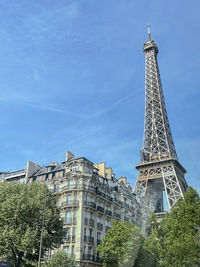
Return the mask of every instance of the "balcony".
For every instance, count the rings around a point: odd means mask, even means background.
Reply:
[[[94,243],[94,237],[88,236],[88,242],[90,243]]]
[[[67,190],[80,189],[80,185],[74,184],[70,184],[72,185],[67,185],[61,188],[60,191],[61,192],[63,192]]]
[[[79,205],[79,201],[77,200],[69,200],[65,201],[61,203],[61,207],[65,208],[64,207],[74,206],[78,206]]]
[[[83,254],[83,260],[92,261],[94,261],[95,257],[94,259],[94,255],[88,254]]]
[[[84,235],[84,241],[90,243],[94,243],[94,237]]]
[[[103,263],[103,259],[98,256],[96,258],[96,262],[99,263]]]
[[[91,185],[89,185],[83,184],[83,189],[89,190],[95,192],[96,192],[96,187],[95,187]]]
[[[105,213],[106,215],[111,216],[112,216],[112,212],[110,210],[106,210]]]
[[[113,212],[113,216],[119,219],[121,219],[121,215],[115,212]]]
[[[76,224],[76,219],[75,218],[71,219],[73,218],[65,218],[64,223],[65,224],[69,225],[70,224]]]
[[[113,198],[103,192],[98,190],[97,188],[96,190],[96,194],[101,196],[102,197],[103,197],[110,201],[113,201]]]
[[[97,211],[104,213],[104,208],[100,206],[97,206]]]
[[[102,231],[103,229],[103,224],[99,223],[97,223],[97,229]]]
[[[84,206],[91,207],[95,209],[96,209],[96,204],[94,202],[90,201],[84,201]]]

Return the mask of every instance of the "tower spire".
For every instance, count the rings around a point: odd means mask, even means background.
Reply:
[[[178,199],[182,198],[185,191],[186,191],[187,185],[184,175],[186,171],[183,166],[179,163],[174,144],[171,132],[166,109],[160,74],[157,58],[158,48],[155,42],[151,38],[150,26],[148,24],[148,34],[149,40],[144,45],[143,50],[145,54],[145,118],[144,131],[143,146],[141,152],[141,163],[137,165],[138,175],[135,188],[135,192],[140,196],[148,196],[149,207],[152,212],[160,212],[164,211],[163,198],[163,191],[166,192],[169,208],[170,208],[176,203]]]
[[[151,41],[151,35],[150,24],[148,24],[148,41]]]

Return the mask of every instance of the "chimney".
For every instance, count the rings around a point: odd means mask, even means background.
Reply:
[[[66,161],[70,160],[75,157],[75,155],[69,151],[67,151],[66,154]]]

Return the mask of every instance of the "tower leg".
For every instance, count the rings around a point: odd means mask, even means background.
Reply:
[[[173,165],[168,165],[170,166],[164,167],[162,168],[163,180],[164,185],[167,198],[169,207],[170,208],[181,198],[183,198],[183,195],[175,169]]]

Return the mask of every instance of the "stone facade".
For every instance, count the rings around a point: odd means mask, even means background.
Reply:
[[[148,221],[148,211],[143,200],[138,200],[129,183],[127,183],[126,177],[116,178],[111,168],[107,168],[105,163],[94,164],[84,157],[75,157],[72,153],[67,152],[66,161],[60,164],[54,162],[36,172],[27,182],[44,182],[48,184],[50,188],[59,196],[59,200],[58,204],[61,208],[66,234],[64,243],[61,247],[68,255],[74,257],[76,262],[77,266],[101,266],[101,259],[96,251],[96,247],[101,241],[110,227],[114,219],[129,222],[134,222],[145,234],[146,224]]]

